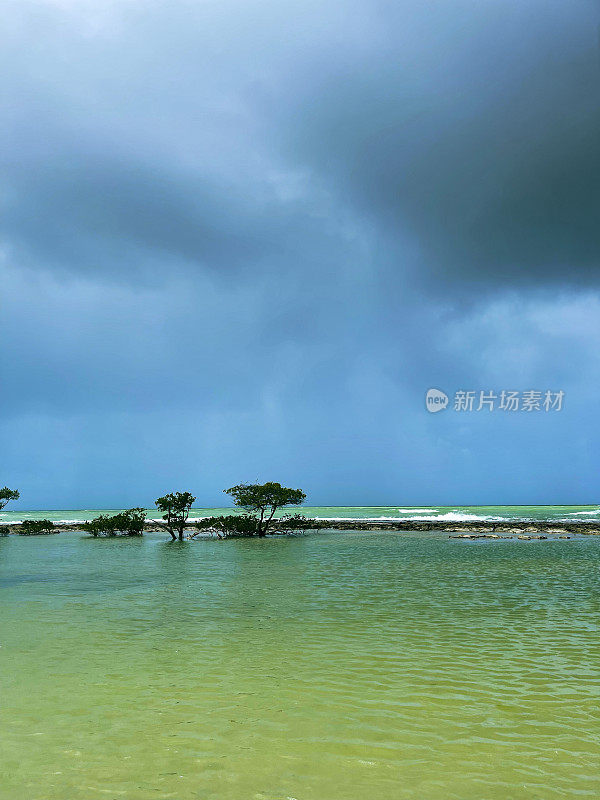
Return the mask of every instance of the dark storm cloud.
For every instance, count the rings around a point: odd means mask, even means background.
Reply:
[[[26,4],[14,5],[2,57],[7,80],[3,87],[4,120],[0,130],[2,149],[2,240],[10,261],[30,267],[93,275],[111,280],[163,279],[172,268],[221,273],[243,272],[252,277],[303,269],[308,274],[320,260],[322,268],[339,250],[337,223],[328,224],[322,194],[304,186],[306,179],[269,152],[269,142],[257,136],[255,111],[249,106],[251,76],[246,74],[253,53],[238,51],[234,31],[223,45],[212,38],[227,18],[217,13],[214,20],[184,3],[169,5],[108,4],[105,9],[88,3],[82,11],[76,5]],[[97,21],[87,19],[85,12],[99,12]]]
[[[596,30],[599,17],[593,3],[528,2],[348,2],[325,9],[309,2],[281,10],[267,4],[200,6],[193,4],[109,4],[93,23],[68,3],[60,10],[23,3],[4,54],[9,110],[2,140],[10,162],[5,163],[3,233],[16,259],[138,276],[141,270],[158,270],[164,257],[199,268],[230,269],[258,264],[262,270],[279,261],[278,270],[298,268],[291,255],[304,247],[336,258],[331,228],[343,213],[385,238],[389,252],[411,250],[411,259],[399,254],[392,272],[431,274],[447,288],[464,279],[477,285],[556,282],[591,284],[597,282],[600,244],[600,85]],[[283,197],[270,176],[301,172],[305,181],[301,197]],[[372,268],[386,271],[385,259]]]
[[[330,248],[327,229],[314,224],[302,203],[277,203],[275,197],[265,198],[253,186],[221,186],[212,178],[171,168],[139,162],[134,152],[123,155],[93,151],[82,152],[75,146],[25,164],[12,164],[5,169],[5,209],[0,226],[12,256],[30,266],[94,274],[119,280],[144,278],[144,273],[156,271],[162,279],[166,270],[184,267],[229,273],[260,265],[265,272],[276,267],[277,259],[291,266],[296,262],[300,249]]]
[[[388,26],[366,58],[347,59],[337,68],[310,71],[309,89],[300,103],[290,102],[294,153],[327,175],[353,199],[359,212],[385,228],[389,240],[407,238],[420,253],[420,270],[443,281],[445,291],[455,282],[459,291],[468,290],[467,280],[475,286],[552,283],[596,285],[600,276],[600,67],[598,55],[598,10],[593,3],[540,3],[432,3],[385,6]]]

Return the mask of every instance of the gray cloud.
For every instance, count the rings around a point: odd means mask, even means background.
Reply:
[[[260,266],[268,271],[278,259],[287,264],[295,261],[301,248],[307,244],[313,249],[330,247],[328,231],[313,221],[302,203],[276,201],[253,192],[253,187],[223,186],[194,173],[188,174],[136,162],[135,154],[123,154],[118,160],[112,153],[80,152],[73,148],[25,166],[18,164],[5,172],[6,207],[2,225],[11,254],[28,265],[121,278],[143,279],[146,272],[160,273],[178,267],[229,273]]]
[[[586,2],[572,3],[566,16],[563,3],[436,3],[385,5],[388,25],[366,57],[344,61],[339,69],[309,71],[301,103],[289,103],[292,151],[345,190],[360,212],[383,228],[390,240],[407,238],[419,254],[420,270],[449,289],[459,280],[459,291],[468,290],[466,280],[475,286],[553,283],[598,285],[600,258],[600,68],[597,39],[598,9]]]
[[[8,3],[0,58],[3,74],[0,137],[2,267],[3,281],[0,448],[11,475],[46,505],[58,490],[65,505],[108,502],[132,504],[173,485],[196,483],[206,503],[221,502],[220,488],[236,480],[273,477],[306,486],[315,502],[526,502],[569,499],[590,500],[597,466],[596,417],[599,146],[596,8],[587,2],[424,2],[242,3],[30,2]],[[451,414],[428,417],[422,405],[427,387],[500,389],[564,388],[570,411],[531,422],[479,416],[458,424]]]
[[[225,4],[218,9],[185,4],[111,5],[92,25],[73,10],[45,8],[43,44],[29,4],[22,4],[4,60],[10,110],[3,138],[10,161],[4,164],[4,238],[17,259],[132,276],[159,269],[164,259],[202,269],[239,269],[252,264],[266,270],[277,259],[281,270],[297,268],[293,254],[309,242],[314,250],[334,252],[342,215],[386,238],[388,252],[410,248],[412,258],[398,258],[402,274],[432,276],[448,291],[455,281],[472,281],[475,287],[552,282],[595,284],[598,276],[600,189],[600,75],[596,40],[597,10],[584,0],[571,4],[535,2],[334,3],[327,11],[311,3],[281,11],[272,6]]]

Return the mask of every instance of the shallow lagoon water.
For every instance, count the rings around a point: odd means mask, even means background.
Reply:
[[[444,534],[348,532],[248,541],[167,542],[159,533],[140,540],[94,540],[75,533],[44,537],[0,537],[2,713],[0,737],[0,799],[9,800],[177,799],[230,800],[415,800],[544,800],[600,797],[600,673],[598,646],[600,540],[460,542]]]

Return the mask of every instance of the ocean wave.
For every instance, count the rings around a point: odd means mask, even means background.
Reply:
[[[323,521],[342,521],[353,522],[388,521],[392,522],[421,521],[425,522],[430,521],[472,521],[499,522],[504,521],[509,518],[494,516],[486,516],[467,513],[448,512],[443,514],[427,515],[416,515],[408,517],[387,516],[367,517],[315,517]]]
[[[413,514],[418,513],[437,513],[436,508],[399,508],[397,512],[401,513]]]
[[[314,518],[321,521],[347,521],[351,522],[354,521],[358,522],[381,521],[397,521],[404,520],[407,518],[400,518],[396,516],[359,517],[358,516],[352,517],[347,516],[339,517],[327,516],[329,517],[319,516],[315,516]]]
[[[446,512],[446,513],[430,515],[417,515],[407,518],[403,518],[415,521],[483,521],[487,522],[502,521],[506,519],[502,517],[485,515],[479,515],[466,512]]]

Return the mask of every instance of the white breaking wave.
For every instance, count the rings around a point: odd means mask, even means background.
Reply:
[[[390,516],[366,517],[350,517],[346,516],[342,517],[333,517],[315,516],[314,519],[325,521],[343,521],[354,522],[385,521],[399,521],[400,517]]]
[[[317,517],[317,519],[324,521],[345,521],[350,522],[389,521],[393,522],[418,521],[487,521],[498,522],[505,521],[506,518],[494,516],[485,516],[466,513],[448,512],[444,514],[426,515],[416,515],[402,518],[390,516],[366,517]]]
[[[437,510],[434,508],[399,508],[398,511],[400,513],[412,514],[419,513],[437,513]]]
[[[495,516],[478,515],[464,512],[447,512],[443,514],[425,515],[417,515],[405,518],[414,521],[498,521],[502,521],[506,518]]]

